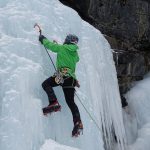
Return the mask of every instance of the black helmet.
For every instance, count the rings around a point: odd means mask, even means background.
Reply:
[[[79,40],[77,36],[72,34],[68,34],[70,35],[67,35],[65,40],[64,43],[65,44],[77,44]]]

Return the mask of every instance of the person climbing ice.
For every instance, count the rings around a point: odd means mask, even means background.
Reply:
[[[46,37],[40,34],[39,39],[39,40],[44,46],[46,48],[52,51],[53,52],[57,53],[57,57],[56,66],[57,70],[55,74],[47,79],[42,83],[42,86],[44,90],[47,94],[49,102],[49,104],[47,107],[43,108],[43,113],[45,114],[58,111],[61,109],[61,105],[60,105],[54,92],[53,87],[59,86],[61,85],[63,90],[66,102],[71,111],[73,118],[74,128],[73,126],[72,135],[73,137],[77,137],[81,132],[83,129],[83,125],[81,119],[79,110],[74,100],[75,90],[75,86],[79,86],[79,84],[76,78],[75,71],[76,67],[76,63],[79,61],[78,50],[79,49],[77,45],[78,41],[79,40],[77,36],[72,34],[67,35],[63,44],[62,45],[57,43],[58,42],[53,42],[49,41]]]

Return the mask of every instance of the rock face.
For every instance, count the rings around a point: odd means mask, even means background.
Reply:
[[[87,21],[98,29],[104,34],[112,38],[116,44],[112,44],[112,48],[116,49],[133,50],[137,49],[140,50],[146,50],[150,49],[150,1],[148,0],[94,0],[59,0],[63,3],[75,9],[83,19]]]
[[[115,62],[118,78],[118,80],[120,88],[120,93],[123,94],[127,92],[131,87],[132,85],[131,83],[134,81],[142,80],[144,75],[150,70],[150,54],[146,52],[134,51],[123,51],[114,50],[113,54]]]
[[[132,85],[133,81],[137,81],[143,79],[143,77],[150,69],[150,0],[59,0],[64,4],[76,10],[82,18],[101,31],[109,42],[111,46],[114,51],[113,53],[117,71],[120,90],[121,96],[129,90]]]

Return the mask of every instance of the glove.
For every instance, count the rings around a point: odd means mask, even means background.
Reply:
[[[42,45],[43,43],[43,39],[46,39],[46,37],[42,35],[39,36],[39,41],[40,41]]]

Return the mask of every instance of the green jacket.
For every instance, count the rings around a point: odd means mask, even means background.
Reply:
[[[57,57],[56,66],[58,70],[65,67],[68,68],[69,68],[69,72],[68,72],[72,77],[76,79],[75,71],[76,65],[76,64],[79,60],[78,51],[77,53],[78,47],[78,46],[74,44],[66,44],[62,45],[55,43],[51,42],[47,39],[43,39],[43,44],[45,47],[53,52],[57,53]]]

